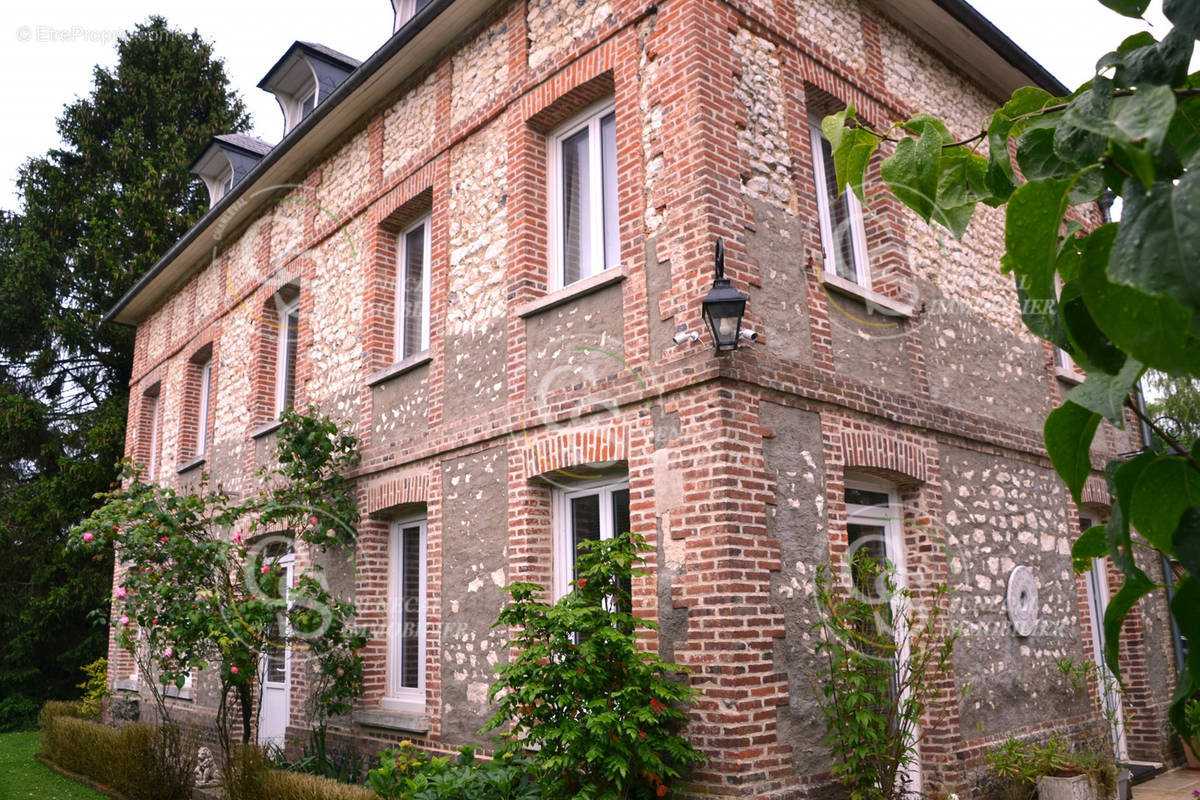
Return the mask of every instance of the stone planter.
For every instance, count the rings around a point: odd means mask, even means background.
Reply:
[[[1101,796],[1100,791],[1093,785],[1088,776],[1084,775],[1078,775],[1069,777],[1056,777],[1044,776],[1038,779],[1038,800],[1111,800]]]

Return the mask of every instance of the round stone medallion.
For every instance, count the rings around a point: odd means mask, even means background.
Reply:
[[[1038,591],[1036,579],[1030,569],[1025,566],[1016,566],[1010,574],[1007,586],[1007,612],[1018,636],[1025,637],[1031,635],[1036,626],[1038,617]]]

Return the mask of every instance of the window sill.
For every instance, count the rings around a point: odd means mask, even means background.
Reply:
[[[626,267],[614,267],[555,291],[517,307],[516,314],[523,318],[529,317],[592,293],[600,289],[624,280],[629,275]]]
[[[377,371],[369,376],[366,380],[367,386],[374,386],[406,373],[430,362],[432,357],[428,349],[402,360],[394,364]]]
[[[129,679],[125,680],[118,680],[114,682],[114,688],[118,691],[140,692],[139,682],[135,679]]]
[[[206,463],[206,456],[198,456],[178,466],[176,470],[177,474],[183,474]]]
[[[354,712],[353,720],[362,726],[418,733],[427,733],[430,728],[430,720],[427,714],[414,711],[404,711],[384,709]]]
[[[258,439],[274,432],[282,426],[282,420],[276,419],[258,426],[250,431],[250,439]]]
[[[881,294],[870,289],[831,273],[821,270],[818,277],[826,287],[840,293],[854,297],[866,303],[868,312],[881,313],[886,316],[894,316],[910,318],[915,314],[911,305]]]
[[[1055,365],[1055,376],[1059,379],[1072,384],[1077,385],[1082,383],[1085,376],[1076,368],[1066,367]]]
[[[193,700],[193,692],[191,687],[186,687],[179,689],[174,686],[166,686],[163,693],[165,697],[188,701]]]

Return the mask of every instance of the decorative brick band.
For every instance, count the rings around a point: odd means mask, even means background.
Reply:
[[[401,505],[413,503],[426,503],[428,499],[429,485],[429,475],[427,471],[417,472],[409,471],[387,478],[367,487],[366,492],[365,513],[374,514],[386,509]]]
[[[1087,479],[1081,495],[1081,503],[1108,506],[1112,505],[1106,482],[1104,478],[1098,475],[1092,475]]]
[[[846,467],[864,467],[887,470],[909,476],[921,482],[928,482],[928,469],[926,453],[917,445],[909,442],[898,441],[882,432],[853,430],[842,432],[842,443]]]
[[[602,428],[574,429],[526,440],[523,478],[527,480],[535,476],[586,464],[594,465],[627,460],[627,427],[623,424],[612,424]]]

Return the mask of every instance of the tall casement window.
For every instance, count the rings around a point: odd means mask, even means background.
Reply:
[[[430,216],[426,214],[399,234],[397,245],[397,310],[395,352],[397,361],[416,355],[429,348],[430,267]]]
[[[847,476],[845,483],[846,530],[853,589],[857,598],[875,606],[875,625],[879,626],[871,635],[892,636],[900,648],[885,647],[879,657],[895,659],[897,675],[907,671],[909,656],[906,632],[903,628],[908,610],[903,590],[906,585],[905,559],[902,538],[902,520],[896,488],[892,485],[869,476]],[[919,794],[921,780],[919,759],[916,755],[901,767],[896,780],[905,786],[904,796]],[[897,695],[893,684],[892,703],[904,702],[905,697]]]
[[[552,288],[562,288],[614,266],[619,262],[619,232],[618,227],[615,113],[611,99],[593,106],[552,132],[550,180],[552,184]]]
[[[277,356],[276,366],[275,409],[277,416],[295,404],[298,338],[299,328],[299,299],[298,295],[287,301],[282,294],[275,297],[277,313],[278,341],[276,352]]]
[[[143,395],[139,426],[142,442],[139,448],[139,455],[144,461],[147,473],[145,478],[148,482],[152,482],[156,479],[159,465],[159,448],[162,407],[159,384],[156,384]]]
[[[212,375],[212,360],[210,356],[200,365],[199,374],[199,401],[196,422],[196,435],[195,458],[205,457],[207,447],[207,433],[210,410]]]
[[[561,597],[570,591],[571,583],[577,578],[576,567],[580,542],[587,540],[605,540],[630,529],[629,486],[627,476],[619,476],[580,484],[578,488],[556,489],[553,494],[552,514],[555,540],[554,549],[554,565],[555,597]]]
[[[427,562],[426,553],[426,519],[411,518],[394,523],[390,534],[389,563],[389,613],[387,674],[387,690],[381,704],[387,707],[407,709],[422,708],[425,702],[426,609]]]
[[[821,130],[819,117],[811,116],[809,120],[820,230],[824,256],[824,272],[866,288],[871,288],[867,258],[866,241],[861,204],[852,191],[847,190],[839,196],[831,147]]]

